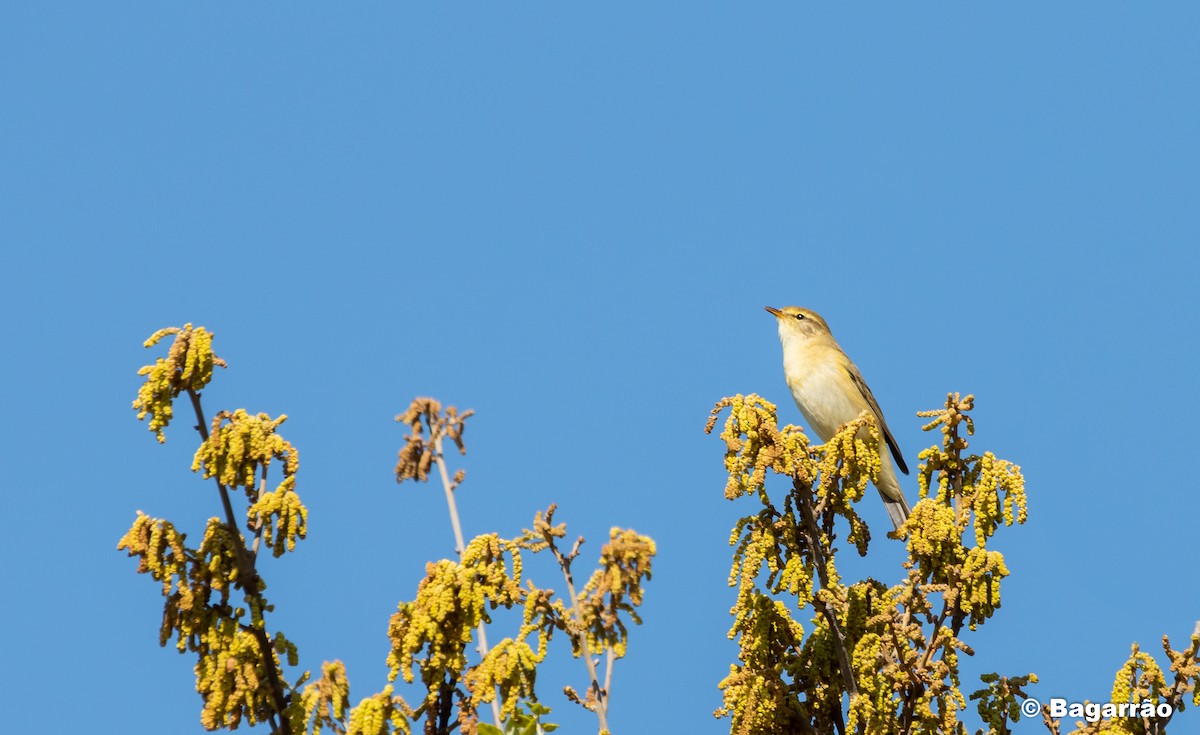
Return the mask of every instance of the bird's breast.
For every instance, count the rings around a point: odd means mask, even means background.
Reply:
[[[817,354],[810,354],[794,365],[785,365],[788,384],[797,405],[809,426],[821,442],[828,441],[842,424],[854,419],[868,406],[862,395],[836,357]]]

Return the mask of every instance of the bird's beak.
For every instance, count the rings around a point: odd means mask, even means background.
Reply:
[[[781,318],[785,315],[781,311],[773,307],[767,306],[763,308],[777,318]]]

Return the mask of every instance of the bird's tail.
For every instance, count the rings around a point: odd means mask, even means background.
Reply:
[[[880,494],[888,514],[896,530],[899,530],[901,526],[910,515],[910,508],[902,493],[900,493],[898,500],[885,495],[881,489]]]

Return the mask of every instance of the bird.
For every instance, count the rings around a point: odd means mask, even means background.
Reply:
[[[866,409],[873,415],[890,452],[880,451],[881,468],[875,484],[882,498],[891,521],[898,531],[909,515],[910,509],[895,472],[895,465],[907,476],[909,471],[899,447],[887,425],[880,407],[859,370],[834,339],[827,322],[814,311],[796,306],[777,308],[767,306],[766,310],[777,318],[786,381],[797,406],[811,429],[823,443],[829,441],[844,424],[857,418]]]

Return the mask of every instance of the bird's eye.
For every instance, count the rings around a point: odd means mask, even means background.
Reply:
[[[803,313],[797,313],[794,317],[798,320],[802,320],[805,318]]]

